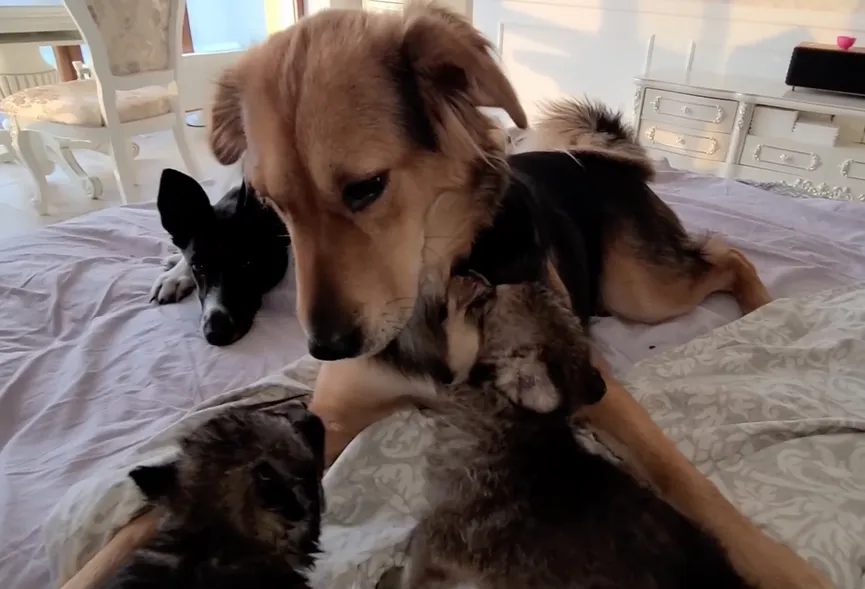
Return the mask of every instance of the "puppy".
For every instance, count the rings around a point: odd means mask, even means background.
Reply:
[[[324,428],[320,420],[297,403],[280,414],[245,408],[228,410],[199,427],[182,440],[180,456],[169,464],[139,467],[129,474],[151,506],[163,508],[166,514],[155,536],[132,554],[117,573],[99,586],[103,589],[213,589],[245,587],[260,589],[309,589],[304,570],[312,566],[318,545],[323,498],[322,488]]]
[[[604,393],[604,383],[593,367],[580,325],[560,296],[536,284],[489,287],[472,278],[455,278],[448,291],[447,343],[458,347],[461,360],[474,347],[476,363],[454,367],[455,374],[468,376],[465,382],[440,389],[434,442],[428,461],[428,491],[432,509],[411,534],[408,567],[386,571],[376,588],[381,589],[445,588],[466,582],[479,589],[524,589],[531,586],[555,589],[743,589],[750,587],[734,570],[720,544],[606,458],[593,452],[573,434],[569,417],[580,406],[597,402]]]
[[[169,259],[170,268],[156,279],[150,297],[159,304],[175,303],[189,295],[196,286],[202,306],[201,326],[206,340],[212,345],[224,346],[235,342],[248,332],[261,305],[263,296],[282,280],[288,268],[290,241],[286,228],[275,211],[255,196],[245,183],[227,192],[215,205],[211,205],[205,190],[192,178],[174,169],[165,169],[161,178],[157,200],[162,225],[182,253]]]

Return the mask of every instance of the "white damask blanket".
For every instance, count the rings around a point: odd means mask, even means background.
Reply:
[[[802,299],[780,299],[749,316],[636,365],[625,378],[628,387],[685,454],[744,512],[830,574],[841,589],[862,589],[865,558],[865,285],[837,289]],[[328,502],[323,541],[324,554],[312,576],[316,587],[332,589],[372,588],[382,569],[401,559],[405,538],[426,505],[423,497],[422,454],[430,439],[429,423],[419,412],[402,412],[364,431],[326,474],[324,483]],[[72,488],[50,518],[45,532],[57,582],[67,580],[141,505],[141,500],[125,475],[133,463],[118,464]],[[201,421],[228,404],[255,402],[308,393],[318,368],[316,362],[306,358],[271,379],[213,400],[141,448],[136,464],[163,460],[173,452],[173,441],[180,430]]]

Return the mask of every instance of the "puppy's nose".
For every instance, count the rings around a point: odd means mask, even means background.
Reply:
[[[309,352],[314,358],[324,361],[332,361],[360,356],[363,345],[363,338],[362,331],[356,326],[345,331],[339,332],[323,332],[315,333],[309,338],[308,345]]]
[[[230,315],[222,309],[214,309],[208,313],[204,319],[203,326],[203,330],[205,338],[211,345],[220,346],[229,345],[238,339],[237,334],[236,326]]]

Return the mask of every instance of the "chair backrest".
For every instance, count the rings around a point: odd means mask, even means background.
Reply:
[[[107,77],[122,78],[142,78],[142,82],[161,84],[175,79],[182,52],[181,39],[185,0],[63,0],[90,50],[95,76],[105,84]],[[116,88],[141,86],[146,84],[113,84]],[[150,75],[158,72],[170,72],[169,76]]]

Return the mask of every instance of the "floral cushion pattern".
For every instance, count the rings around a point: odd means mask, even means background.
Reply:
[[[87,3],[89,12],[100,32],[108,54],[110,71],[116,76],[123,76],[142,72],[166,70],[172,67],[169,46],[171,32],[170,21],[172,0],[89,0]]]
[[[106,125],[101,113],[95,80],[88,79],[31,88],[20,91],[0,101],[0,111],[17,118],[50,122],[87,127],[101,127]],[[173,94],[167,88],[153,86],[127,91],[118,91],[116,101],[121,123],[147,119],[171,112]]]

